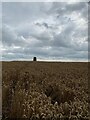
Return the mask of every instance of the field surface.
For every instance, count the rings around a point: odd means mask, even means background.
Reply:
[[[12,61],[14,62],[2,62],[2,111],[3,119],[8,118],[27,118],[30,120],[89,120],[89,114],[88,87],[88,63],[72,63],[66,62],[68,63],[62,62],[23,62],[25,61],[20,62],[20,61],[16,62]]]

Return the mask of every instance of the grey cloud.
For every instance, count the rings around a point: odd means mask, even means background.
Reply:
[[[87,4],[83,2],[75,2],[74,4],[74,2],[71,4],[67,4],[67,2],[58,2],[60,3],[56,2],[53,2],[53,4],[50,10],[49,11],[49,12],[54,13],[59,13],[59,15],[64,15],[66,13],[73,12],[74,11],[78,12],[76,11],[81,11],[81,13],[83,9],[87,7]],[[63,7],[60,7],[61,6]],[[62,14],[60,14],[60,13],[61,13]]]
[[[14,50],[16,49],[10,50],[9,49],[7,50],[3,53],[3,57],[5,57],[9,56],[9,59],[11,56],[14,60],[17,56],[17,58],[23,58],[21,59],[25,58],[29,58],[30,57],[31,59],[31,55],[33,58],[33,54],[35,56],[37,56],[38,53],[38,58],[43,57],[41,58],[46,57],[47,57],[47,59],[49,54],[49,57],[54,58],[55,57],[56,58],[60,58],[58,59],[63,58],[65,58],[70,59],[70,58],[74,59],[75,58],[80,58],[78,59],[83,58],[85,58],[83,57],[87,58],[87,56],[86,52],[80,52],[82,51],[77,52],[69,48],[62,48],[64,47],[59,48],[55,47],[49,48],[48,49],[40,47],[36,47],[38,48],[27,48],[23,49],[21,48]],[[49,49],[49,51],[47,50]],[[10,54],[7,54],[8,53]]]
[[[59,35],[54,36],[54,41],[52,43],[53,46],[61,47],[59,46],[63,47],[67,47],[71,46],[71,44],[68,40],[70,39],[68,38],[67,40],[67,36],[63,34],[59,34]]]
[[[38,17],[44,16],[42,17],[46,16],[45,15],[40,8],[42,7],[39,7],[43,5],[43,3],[41,2],[30,2],[32,3],[28,2],[30,3],[24,2],[25,3],[21,2],[13,2],[9,3],[7,2],[2,4],[3,13],[3,17],[1,18],[3,18],[3,22],[7,22],[6,23],[14,25],[14,26],[19,24],[22,23],[24,22],[22,21],[27,21],[25,22],[29,21],[29,22],[34,20]]]
[[[87,60],[88,42],[86,41],[87,37],[87,26],[85,26],[82,22],[82,25],[79,25],[79,19],[78,17],[78,20],[73,20],[72,16],[69,16],[75,12],[77,16],[78,12],[79,13],[81,14],[80,18],[81,18],[85,21],[86,21],[87,13],[87,8],[86,3],[77,3],[73,4],[63,3],[35,3],[22,3],[18,2],[20,3],[3,3],[3,27],[2,31],[3,41],[3,60],[8,59],[6,60],[26,59],[31,59],[33,56],[37,56],[38,58],[45,59],[45,58],[50,59],[54,59],[77,60],[83,60],[83,59]]]
[[[56,16],[56,18],[61,20],[63,16],[65,20],[67,18],[64,16],[69,15],[72,13],[75,12],[78,14],[79,12],[83,18],[87,20],[88,18],[88,13],[87,15],[88,11],[88,4],[84,2],[78,2],[70,4],[67,4],[67,2],[63,2],[57,3],[59,2],[53,2],[53,4],[51,8],[47,13],[47,14],[51,14],[55,16]],[[69,20],[74,20],[72,18],[66,17],[69,18],[65,21],[67,22]],[[60,7],[61,6],[63,7]]]
[[[3,24],[2,33],[2,43],[7,46],[8,44],[8,46],[17,45],[21,45],[21,46],[25,45],[26,42],[25,41],[22,37],[23,36],[18,36],[16,32],[15,34],[15,32],[10,26],[4,25]]]
[[[43,22],[45,23],[39,24],[41,23],[36,23],[36,25],[41,26],[43,26],[47,28],[49,27],[47,23]]]

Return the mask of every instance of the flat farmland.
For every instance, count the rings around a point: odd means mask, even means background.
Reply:
[[[9,118],[26,118],[30,120],[89,120],[89,109],[88,88],[88,63],[82,62],[34,62],[18,61],[14,61],[12,62],[2,62],[2,119]]]

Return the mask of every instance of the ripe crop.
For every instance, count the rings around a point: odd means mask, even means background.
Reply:
[[[82,120],[89,120],[89,109],[88,88],[88,63],[75,63],[55,62],[26,62],[22,61],[24,62],[3,62],[2,65],[2,115],[2,119],[9,118],[26,118],[32,120]]]

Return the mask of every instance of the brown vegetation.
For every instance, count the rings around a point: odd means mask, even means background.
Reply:
[[[3,119],[6,118],[27,118],[31,120],[89,120],[89,113],[88,106],[89,108],[88,93],[88,63],[62,63],[64,62],[58,63],[38,62],[3,62],[2,65],[2,78],[3,76],[2,85],[2,98],[3,102],[2,105]]]

